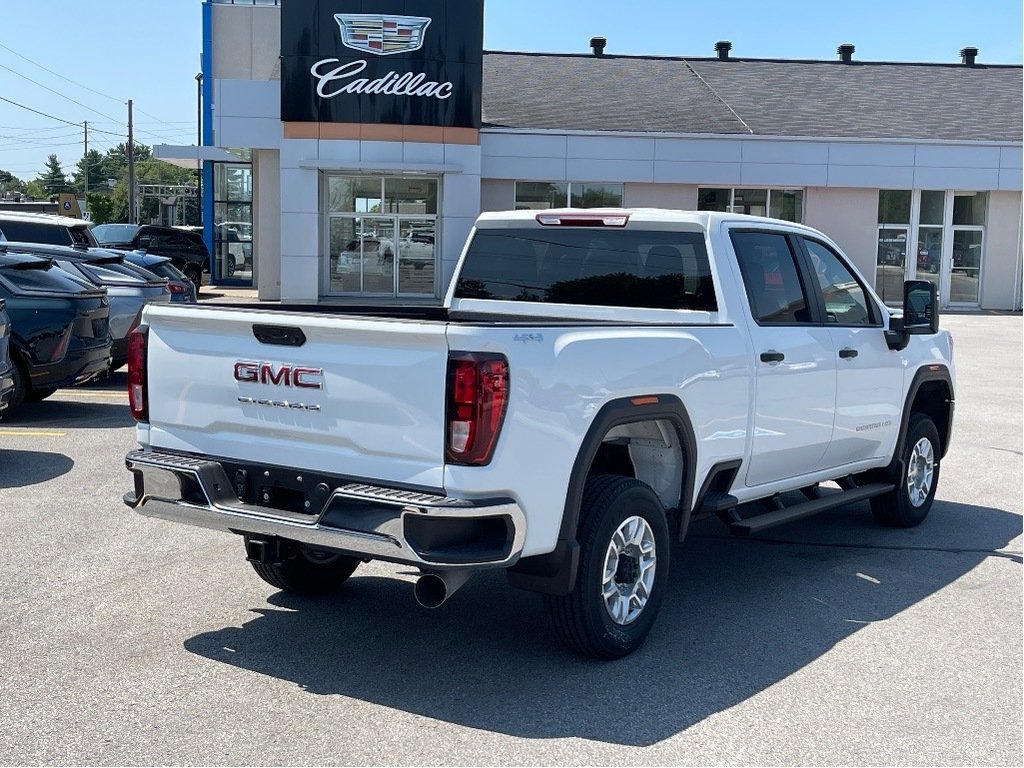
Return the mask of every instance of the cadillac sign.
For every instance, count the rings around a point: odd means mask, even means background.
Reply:
[[[282,0],[282,117],[283,121],[377,123],[479,128],[480,122],[480,95],[482,76],[482,2],[475,0]],[[398,9],[417,12],[406,15],[387,12]]]

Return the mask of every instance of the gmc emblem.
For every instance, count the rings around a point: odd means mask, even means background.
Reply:
[[[275,369],[274,364],[267,362],[257,362],[237,361],[234,366],[234,377],[237,381],[247,383],[260,383],[275,386],[281,386],[308,389],[322,389],[323,385],[322,380],[323,373],[322,369],[284,364]]]

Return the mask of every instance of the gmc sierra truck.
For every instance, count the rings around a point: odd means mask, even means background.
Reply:
[[[124,502],[141,514],[239,534],[255,573],[279,590],[322,594],[338,588],[362,562],[379,559],[420,568],[414,594],[423,606],[438,607],[475,572],[503,568],[512,586],[544,593],[557,636],[580,654],[609,659],[627,655],[642,643],[656,618],[668,581],[672,546],[695,519],[717,515],[735,535],[749,535],[837,506],[868,499],[878,524],[903,527],[918,525],[929,513],[950,439],[954,401],[952,339],[938,327],[937,296],[931,282],[906,282],[902,314],[886,308],[832,240],[807,226],[734,214],[614,209],[483,213],[470,234],[442,307],[245,306],[149,306],[130,343],[129,394],[140,446],[125,457],[135,483]]]

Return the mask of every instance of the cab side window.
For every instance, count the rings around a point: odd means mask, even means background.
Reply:
[[[791,325],[811,322],[807,293],[801,281],[794,254],[785,235],[767,232],[743,231],[734,230],[731,234],[752,314],[759,325]]]
[[[866,292],[851,271],[831,249],[822,243],[805,238],[803,241],[810,257],[810,264],[820,287],[824,303],[827,323],[845,326],[868,326],[876,323]]]

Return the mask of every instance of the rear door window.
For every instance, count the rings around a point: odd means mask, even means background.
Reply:
[[[456,286],[455,297],[564,304],[715,311],[717,304],[703,233],[579,227],[551,228],[479,229],[471,242]]]
[[[800,277],[794,254],[785,235],[771,232],[733,230],[731,237],[738,260],[752,315],[758,324],[791,325],[811,322],[807,292]]]
[[[43,224],[36,222],[8,220],[0,220],[0,230],[8,241],[60,245],[72,245],[73,241],[67,227]]]

